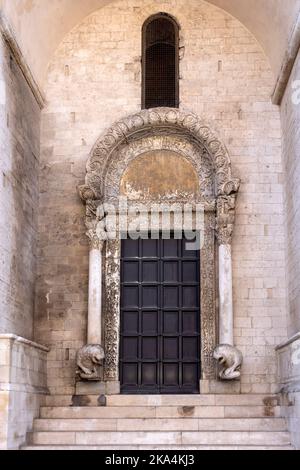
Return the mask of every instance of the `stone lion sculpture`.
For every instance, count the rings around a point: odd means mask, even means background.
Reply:
[[[240,378],[241,374],[240,370],[242,365],[243,359],[242,353],[236,348],[230,345],[226,344],[221,344],[215,349],[214,353],[214,357],[222,367],[221,371],[219,372],[219,376],[221,380],[235,380]]]
[[[100,380],[99,370],[99,366],[101,365],[104,358],[105,357],[103,348],[99,345],[86,345],[77,352],[77,358],[76,362],[78,367],[77,374],[82,380]]]

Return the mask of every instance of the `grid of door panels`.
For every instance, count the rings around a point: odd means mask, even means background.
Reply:
[[[121,346],[120,350],[121,366],[121,385],[123,393],[199,393],[200,356],[200,251],[187,251],[185,239],[178,240],[173,237],[171,240],[123,240],[122,245],[121,276]]]

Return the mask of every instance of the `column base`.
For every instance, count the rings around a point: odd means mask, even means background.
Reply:
[[[203,394],[215,394],[219,395],[234,394],[241,394],[241,382],[239,381],[229,381],[207,380],[201,380],[200,383],[200,393]]]
[[[116,395],[120,394],[120,381],[106,382],[98,382],[78,381],[76,384],[75,396],[90,396],[94,395],[98,396],[105,395]]]

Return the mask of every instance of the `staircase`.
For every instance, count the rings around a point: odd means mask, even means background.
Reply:
[[[119,395],[107,397],[106,406],[99,406],[97,397],[87,397],[77,398],[74,404],[83,406],[72,406],[72,397],[46,397],[45,403],[40,412],[40,418],[35,420],[33,431],[28,437],[28,444],[22,450],[225,450],[292,450],[285,420],[281,418],[277,397],[261,395],[231,395],[131,396]]]

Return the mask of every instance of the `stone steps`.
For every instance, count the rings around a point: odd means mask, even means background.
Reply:
[[[23,450],[177,450],[291,450],[290,437],[278,403],[277,397],[261,395],[209,395],[151,396],[145,395],[131,396],[120,395],[106,397],[106,406],[99,406],[98,397],[92,396],[76,397],[75,401],[71,396],[45,397],[40,413],[40,418],[35,420],[33,430],[28,437],[29,444]],[[82,406],[70,406],[79,402]]]
[[[107,406],[121,407],[122,406],[153,406],[184,406],[188,404],[188,406],[256,406],[274,407],[278,405],[278,397],[273,395],[269,396],[259,394],[254,395],[167,395],[117,395],[107,396]],[[72,396],[45,396],[43,406],[46,407],[67,407],[75,405],[77,400],[80,404],[79,406],[90,406],[95,407],[99,406],[98,397],[94,395],[80,397],[76,397],[76,401],[74,403]]]
[[[153,445],[184,445],[229,446],[233,445],[246,446],[287,446],[291,445],[289,433],[285,432],[227,431],[184,432],[171,431],[167,432],[158,431],[154,432],[139,432],[135,431],[113,432],[91,432],[87,431],[77,432],[38,432],[33,433],[31,437],[31,443],[34,445],[53,445],[92,446],[115,445],[120,446]]]
[[[52,446],[26,446],[21,449],[25,451],[53,451],[51,450],[66,451],[74,450],[78,451],[82,450],[91,451],[124,451],[131,450],[168,451],[199,451],[221,451],[225,450],[232,451],[289,451],[295,450],[290,446],[203,446],[181,446],[177,445],[163,446],[146,445],[138,446],[120,446],[118,445],[110,446]]]
[[[267,408],[263,406],[204,406],[189,406],[144,406],[136,407],[132,406],[104,407],[42,407],[40,413],[41,418],[46,419],[102,419],[121,418],[125,419],[154,418],[225,418],[249,418],[280,417],[280,407]]]
[[[37,419],[34,423],[34,432],[50,432],[61,431],[65,432],[80,431],[116,431],[123,432],[129,429],[132,431],[187,431],[257,431],[274,432],[272,431],[282,432],[286,431],[286,423],[284,419],[278,418],[230,419],[216,419],[212,418],[208,419],[189,418],[165,419],[120,419],[113,418],[109,419]]]

